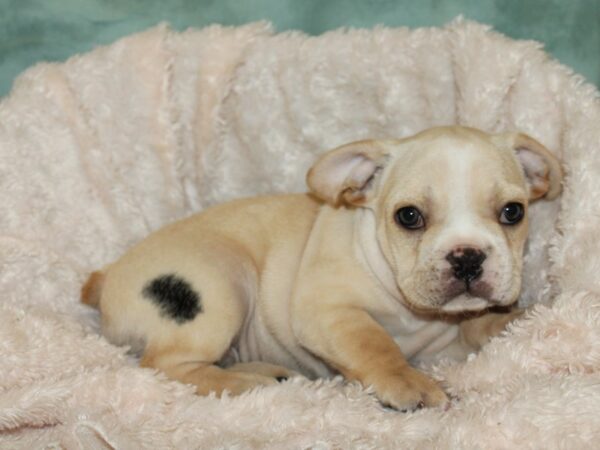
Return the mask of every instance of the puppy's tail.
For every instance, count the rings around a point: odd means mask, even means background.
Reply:
[[[81,302],[95,308],[99,307],[103,284],[105,276],[103,272],[96,271],[91,274],[86,282],[83,286],[81,290]]]

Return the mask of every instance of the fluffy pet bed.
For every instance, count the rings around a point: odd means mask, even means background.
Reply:
[[[597,90],[547,56],[537,43],[511,40],[473,22],[457,21],[443,28],[340,30],[313,38],[300,33],[274,33],[266,23],[236,28],[215,27],[178,33],[161,26],[59,64],[41,64],[24,73],[0,105],[0,288],[0,448],[321,448],[596,448],[600,438],[600,110]],[[522,304],[537,304],[530,313],[466,362],[441,361],[429,369],[456,399],[449,410],[426,409],[407,415],[382,408],[368,391],[339,379],[311,381],[301,378],[233,398],[196,397],[191,387],[169,380],[152,370],[140,369],[125,349],[112,346],[98,334],[98,313],[78,303],[79,289],[87,274],[120,255],[126,248],[164,224],[226,199],[264,193],[304,190],[304,173],[319,152],[352,140],[404,136],[438,124],[465,124],[493,132],[516,129],[529,133],[563,158],[566,170],[565,189],[560,201],[536,203],[532,210],[531,236],[527,250]]]

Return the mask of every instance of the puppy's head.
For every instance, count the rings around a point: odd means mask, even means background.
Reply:
[[[452,312],[481,309],[495,305],[508,305],[516,301],[520,290],[523,247],[527,236],[529,203],[543,197],[552,199],[560,193],[561,171],[559,162],[542,144],[523,134],[517,133],[490,135],[474,129],[459,127],[441,127],[428,130],[406,139],[382,141],[362,141],[343,146],[323,155],[308,173],[307,182],[312,191],[330,204],[364,208],[372,210],[376,225],[376,240],[406,303],[416,310]]]

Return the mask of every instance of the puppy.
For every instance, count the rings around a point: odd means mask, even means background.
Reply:
[[[399,140],[365,141],[348,144],[322,155],[306,177],[312,194],[274,196],[239,200],[217,206],[154,233],[101,272],[93,273],[81,292],[84,303],[100,307],[103,332],[110,341],[142,352],[141,366],[158,368],[171,378],[195,385],[198,394],[230,392],[236,394],[256,386],[272,384],[296,371],[313,378],[339,373],[372,388],[382,403],[401,410],[446,404],[448,398],[438,384],[408,363],[442,355],[460,357],[480,347],[515,315],[487,313],[488,308],[512,305],[518,298],[521,281],[522,255],[528,227],[528,203],[544,197],[552,199],[560,193],[561,169],[558,160],[536,140],[519,133],[491,135],[465,127],[439,127]],[[478,312],[476,317],[461,321],[464,312]]]

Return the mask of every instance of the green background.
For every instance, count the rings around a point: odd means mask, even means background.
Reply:
[[[546,50],[600,87],[600,0],[321,0],[10,0],[0,0],[0,96],[7,93],[15,76],[25,68],[40,60],[62,60],[75,53],[87,51],[98,45],[109,43],[124,35],[141,30],[162,21],[169,22],[175,28],[199,27],[213,23],[233,25],[264,19],[272,21],[277,30],[300,29],[312,35],[343,26],[370,27],[379,24],[394,26],[440,26],[461,14],[466,18],[490,24],[500,31],[514,38],[534,39],[544,43]]]

